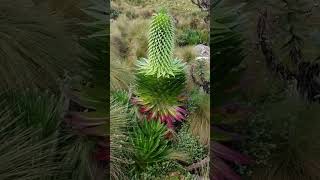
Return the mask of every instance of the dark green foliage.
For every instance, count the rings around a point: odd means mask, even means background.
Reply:
[[[153,75],[149,75],[139,74],[136,75],[137,90],[136,94],[142,98],[146,104],[162,104],[170,106],[177,105],[178,103],[178,97],[181,93],[184,88],[185,77],[185,73],[180,73],[182,74],[178,74],[175,76],[158,78]],[[170,84],[167,83],[170,82]],[[161,111],[160,108],[159,111]]]
[[[207,36],[206,33],[199,31],[191,29],[187,29],[183,30],[179,37],[178,35],[177,42],[177,44],[180,46],[192,45],[203,44],[208,44],[208,37],[205,36]]]
[[[219,127],[227,123],[228,120],[238,120],[238,118],[232,114],[235,111],[241,111],[241,106],[233,105],[236,100],[235,97],[239,97],[240,93],[238,88],[243,68],[241,66],[245,57],[244,50],[244,40],[236,27],[240,24],[239,18],[238,9],[220,4],[224,1],[216,1],[212,11],[215,12],[215,16],[211,16],[211,20],[210,24],[212,28],[210,34],[210,46],[214,48],[212,53],[213,63],[213,85],[213,107],[215,112],[212,118],[214,121],[211,126],[211,146],[210,150],[211,154],[211,165],[210,163],[211,178],[216,179],[240,179],[240,177],[228,163],[229,162],[239,164],[247,164],[251,163],[250,158],[237,152],[222,144],[220,141],[229,141],[236,137],[232,134],[221,130]],[[228,104],[231,108],[233,111],[228,110]]]
[[[121,13],[121,11],[117,9],[111,8],[110,18],[112,19],[116,19]]]
[[[62,121],[61,117],[63,110],[63,100],[62,98],[48,92],[42,92],[38,90],[33,90],[29,89],[22,92],[14,91],[2,94],[2,98],[6,99],[7,103],[13,106],[12,112],[17,116],[22,114],[22,118],[19,122],[19,126],[27,128],[33,128],[38,130],[40,137],[46,137],[54,135],[57,135],[59,127]]]
[[[191,162],[190,163],[196,162],[206,157],[207,155],[206,147],[199,142],[198,139],[191,134],[190,135],[189,129],[189,125],[185,123],[179,131],[177,137],[177,143],[175,144],[175,148],[180,151],[187,153],[190,158]]]
[[[231,91],[228,89],[236,89],[242,73],[243,68],[240,66],[245,58],[244,49],[244,40],[241,34],[236,30],[239,25],[239,16],[237,12],[238,8],[236,8],[225,6],[218,0],[217,3],[213,8],[214,13],[215,11],[215,16],[211,16],[210,24],[212,28],[210,34],[210,46],[214,48],[213,52],[211,52],[212,57],[213,69],[212,73],[214,74],[212,81],[214,82],[213,85],[214,98],[213,105],[216,108],[224,104],[223,103],[232,98],[236,95],[238,95],[236,91]]]
[[[112,93],[112,98],[114,98],[114,101],[118,102],[120,104],[124,105],[128,105],[130,98],[128,92],[127,92],[123,90],[119,90]]]
[[[175,172],[178,172],[184,175],[189,175],[189,171],[188,173],[183,166],[175,161],[171,160],[170,161],[166,161],[159,163],[157,163],[151,166],[147,167],[146,172],[141,175],[143,178],[148,179],[154,179],[159,180],[167,178],[168,174]]]
[[[81,45],[89,51],[92,56],[85,58],[89,66],[89,75],[84,79],[91,83],[92,90],[86,89],[89,91],[93,91],[103,94],[108,94],[106,86],[110,86],[105,79],[107,77],[106,72],[107,67],[108,69],[109,61],[105,58],[109,56],[109,44],[105,43],[109,36],[109,28],[107,28],[109,21],[109,14],[107,11],[108,5],[107,1],[103,0],[90,0],[91,6],[83,10],[86,14],[92,18],[92,20],[86,23],[82,23],[84,28],[88,31],[88,36],[81,38]]]
[[[231,95],[226,94],[225,91],[227,88],[231,88],[239,79],[241,71],[241,67],[239,66],[244,59],[243,44],[244,40],[242,38],[240,34],[233,30],[234,25],[230,25],[222,19],[216,18],[218,19],[213,19],[211,23],[213,28],[211,31],[211,42],[210,46],[215,48],[212,54],[214,71],[210,73],[214,74],[212,81],[215,83],[213,89],[216,99],[214,102],[215,106],[222,102],[222,98],[225,100]]]
[[[71,179],[72,180],[92,180],[96,179],[96,177],[100,176],[102,177],[103,175],[98,169],[96,162],[93,156],[93,153],[96,147],[95,143],[87,137],[83,137],[79,138],[78,136],[71,136],[65,140],[64,145],[61,149],[64,153],[60,160],[62,164],[59,169],[67,170],[68,173],[59,175],[58,178],[64,178],[67,180]],[[62,132],[65,133],[67,132]]]
[[[86,64],[81,60],[79,55],[82,50],[76,40],[72,38],[72,34],[66,31],[66,23],[63,19],[52,15],[46,8],[34,6],[32,0],[2,0],[0,8],[1,15],[0,20],[0,58],[1,68],[0,72],[1,88],[41,87],[45,89],[49,88],[58,91],[59,87],[59,80],[67,73],[72,76],[76,74],[82,76],[86,70],[81,68]]]
[[[33,142],[29,139],[33,137],[32,131],[28,131],[19,131],[15,132],[15,135],[5,136],[4,137],[2,133],[1,142],[7,141],[11,144],[3,144],[0,148],[1,155],[0,174],[0,178],[4,180],[9,180],[13,179],[22,180],[32,180],[47,177],[45,178],[53,177],[56,172],[58,168],[56,164],[49,160],[53,159],[55,154],[50,151],[50,146],[56,142],[49,139],[45,139],[37,142]]]
[[[248,131],[250,132],[250,140],[248,145],[250,145],[249,152],[257,158],[259,165],[253,172],[254,179],[269,180],[291,179],[296,180],[300,179],[313,180],[319,179],[320,175],[318,171],[316,170],[320,163],[319,152],[320,146],[317,142],[319,135],[318,131],[319,125],[318,119],[320,106],[317,104],[306,104],[302,101],[294,97],[289,97],[283,101],[265,104],[259,114],[249,125]],[[262,150],[261,144],[265,145]]]
[[[91,112],[68,112],[65,118],[68,126],[61,132],[71,135],[64,143],[66,152],[61,160],[66,164],[61,169],[70,169],[70,173],[66,175],[66,179],[82,180],[101,179],[105,177],[105,167],[100,167],[101,165],[97,159],[103,161],[107,158],[106,149],[106,138],[105,136],[108,132],[109,128],[107,128],[109,112],[107,105],[108,99],[108,84],[106,70],[108,62],[105,58],[108,57],[108,43],[105,43],[108,36],[107,19],[109,19],[107,11],[107,1],[103,0],[90,0],[91,6],[82,10],[91,18],[90,21],[81,24],[81,28],[86,29],[87,36],[81,38],[81,46],[90,52],[90,56],[83,57],[89,65],[88,69],[88,75],[79,80],[77,79],[75,84],[67,84],[66,86],[73,90],[65,89],[66,96],[83,108],[90,108]],[[71,132],[69,128],[73,130]]]
[[[30,89],[23,92],[15,91],[9,92],[2,94],[2,98],[6,99],[6,105],[13,108],[10,110],[13,116],[13,117],[18,116],[20,117],[9,123],[13,131],[20,129],[22,137],[19,139],[27,141],[24,143],[29,143],[30,148],[35,148],[34,150],[30,150],[39,155],[39,163],[36,155],[30,155],[35,158],[35,167],[32,166],[28,167],[30,172],[36,171],[37,162],[44,168],[38,173],[43,173],[42,177],[50,179],[58,178],[62,180],[73,179],[81,180],[81,178],[88,179],[92,172],[88,172],[88,169],[92,169],[92,163],[90,160],[92,153],[92,145],[88,144],[92,142],[90,142],[81,138],[75,138],[69,129],[65,128],[62,120],[63,110],[63,99],[48,92],[42,92],[38,90],[32,90]],[[44,173],[47,167],[51,168],[56,172],[53,174],[48,174]],[[21,143],[21,151],[24,151],[23,143]],[[10,135],[14,135],[20,132],[14,132]],[[19,152],[18,147],[13,146]],[[51,166],[45,164],[51,162]],[[7,140],[14,142],[17,140]],[[38,150],[36,146],[41,146]],[[9,130],[3,131],[9,133]],[[26,151],[30,151],[27,148]]]
[[[49,178],[54,176],[57,172],[58,168],[58,164],[53,161],[56,154],[53,150],[57,142],[55,138],[43,138],[40,140],[35,140],[35,137],[37,137],[37,130],[30,128],[26,128],[22,126],[16,125],[16,123],[22,120],[21,117],[12,114],[9,109],[10,106],[4,106],[3,101],[1,104],[2,110],[0,113],[0,127],[1,125],[0,134],[0,154],[1,152],[0,161],[0,179],[6,180],[10,180],[14,179],[19,180],[33,180],[41,178]]]
[[[170,159],[171,148],[168,141],[165,137],[167,131],[166,126],[158,121],[149,121],[144,120],[135,127],[134,126],[133,132],[130,136],[130,141],[134,149],[134,153],[133,157],[134,163],[134,167],[132,170],[137,173],[144,171],[148,167],[153,165],[156,163],[160,163],[166,161]]]
[[[61,143],[65,140],[68,134],[60,134],[60,130],[62,107],[62,99],[48,92],[43,92],[36,90],[27,90],[23,92],[16,91],[6,92],[1,95],[1,98],[6,100],[0,106],[2,110],[0,114],[0,121],[1,125],[0,136],[1,145],[0,149],[2,156],[1,163],[0,178],[5,180],[8,179],[25,179],[36,180],[42,178],[50,180],[56,177],[61,177],[61,180],[71,171],[68,167],[61,169],[61,167],[67,165],[59,160],[64,156],[65,148]]]
[[[240,79],[244,69],[242,65],[245,57],[244,44],[244,40],[242,36],[237,30],[238,23],[239,17],[237,13],[238,8],[228,7],[224,7],[220,4],[212,8],[216,13],[216,15],[211,17],[211,23],[212,29],[210,35],[211,42],[210,46],[215,48],[212,54],[213,62],[213,69],[212,73],[214,74],[212,81],[214,81],[212,91],[214,92],[213,103],[213,108],[218,109],[223,109],[226,102],[233,103],[234,99],[240,95],[239,86]],[[214,118],[213,119],[217,122],[223,121],[224,116],[223,118],[219,112],[214,114]]]
[[[53,13],[48,11],[45,3],[35,7],[31,0],[11,1],[3,0],[1,4],[0,52],[2,68],[0,72],[2,81],[1,88],[17,88],[1,94],[1,98],[6,100],[6,105],[12,114],[8,115],[4,113],[7,109],[3,108],[0,117],[7,120],[1,121],[0,139],[1,151],[0,179],[7,180],[68,180],[72,179],[79,180],[98,179],[95,177],[103,177],[98,171],[93,156],[97,144],[84,137],[75,136],[61,119],[68,107],[64,107],[63,99],[55,95],[60,94],[60,80],[66,76],[71,77],[84,75],[87,71],[82,60],[84,59],[95,67],[101,68],[90,71],[103,76],[100,80],[106,84],[105,77],[106,67],[100,67],[106,63],[104,54],[106,51],[105,34],[98,30],[105,24],[106,16],[98,16],[102,9],[106,10],[104,6],[88,9],[95,11],[90,14],[95,18],[103,17],[102,21],[87,24],[88,30],[96,31],[89,38],[94,39],[85,46],[94,54],[96,58],[88,55],[79,57],[86,51],[79,46],[78,41],[79,36],[68,32],[66,21]],[[55,94],[41,91],[48,88],[53,88]],[[27,87],[40,87],[39,91],[28,90]],[[102,37],[100,44],[92,41]],[[104,61],[91,62],[100,58]],[[98,93],[90,91],[91,93],[101,97]],[[104,52],[99,52],[101,47],[105,50]],[[21,87],[25,91],[19,91]],[[73,21],[69,19],[67,23]],[[103,30],[108,29],[104,26]],[[95,98],[100,100],[103,98]]]

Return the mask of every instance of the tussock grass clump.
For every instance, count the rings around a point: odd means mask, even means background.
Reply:
[[[111,23],[111,30],[112,28],[111,35],[110,45],[111,51],[111,58],[112,60],[116,59],[120,59],[124,60],[128,62],[128,64],[133,65],[133,62],[138,58],[146,56],[147,48],[147,29],[144,27],[148,26],[149,21],[142,18],[134,19],[135,20],[130,20],[123,14],[118,17],[117,21]]]
[[[174,55],[180,59],[184,60],[186,62],[191,62],[195,60],[196,56],[196,52],[194,51],[194,47],[192,46],[186,46],[182,47],[177,47],[175,50]]]

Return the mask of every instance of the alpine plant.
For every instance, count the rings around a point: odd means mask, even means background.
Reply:
[[[173,128],[173,123],[176,121],[180,121],[184,120],[187,112],[183,105],[184,96],[181,96],[182,92],[185,87],[186,78],[185,73],[185,65],[180,59],[173,58],[174,40],[174,25],[173,18],[168,14],[166,10],[162,9],[155,15],[153,17],[150,27],[148,39],[148,59],[143,58],[138,61],[137,66],[135,96],[133,99],[133,103],[139,106],[140,112],[149,120],[159,120],[162,122],[166,123],[169,128]]]

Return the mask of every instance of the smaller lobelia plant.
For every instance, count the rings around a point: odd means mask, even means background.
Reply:
[[[154,14],[150,27],[148,41],[148,59],[143,58],[138,61],[138,66],[136,76],[136,81],[135,96],[132,100],[133,103],[139,106],[140,112],[148,119],[159,120],[166,123],[169,128],[173,128],[173,123],[176,121],[182,121],[185,117],[187,112],[183,105],[184,98],[181,96],[182,92],[185,87],[186,78],[185,73],[185,65],[180,59],[173,58],[174,40],[174,27],[173,18],[169,15],[165,9],[161,9],[155,16]]]
[[[138,172],[143,171],[149,166],[162,162],[170,160],[173,152],[168,140],[165,137],[167,130],[164,124],[163,124],[158,121],[154,121],[148,122],[144,120],[140,123],[134,127],[133,132],[130,136],[130,141],[133,147],[134,151],[133,155],[134,165],[135,165],[133,171]]]

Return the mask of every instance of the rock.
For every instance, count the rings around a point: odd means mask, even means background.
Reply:
[[[199,57],[204,57],[209,58],[210,56],[210,47],[208,46],[202,45],[204,44],[198,44],[200,45],[196,45],[194,48],[195,53],[196,51],[196,56]]]

